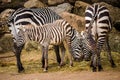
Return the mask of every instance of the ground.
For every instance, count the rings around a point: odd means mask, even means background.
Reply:
[[[23,65],[25,69],[25,72],[21,73],[18,73],[17,71],[15,55],[14,57],[12,52],[11,52],[3,54],[0,54],[0,80],[120,80],[120,54],[118,53],[113,53],[118,56],[116,57],[114,57],[114,54],[113,57],[117,59],[115,59],[115,60],[117,67],[115,68],[111,68],[110,65],[105,65],[108,64],[110,63],[106,61],[108,60],[102,56],[102,61],[104,69],[103,71],[99,72],[92,72],[89,66],[89,62],[74,62],[74,67],[70,68],[69,66],[69,62],[65,63],[67,64],[62,67],[63,68],[58,68],[57,65],[55,58],[55,55],[50,53],[49,58],[49,65],[48,72],[43,72],[42,67],[41,69],[40,57],[41,57],[38,51],[31,52],[25,53],[25,51],[21,52],[24,53],[21,57],[22,59]]]
[[[120,72],[105,71],[101,72],[92,72],[88,71],[74,72],[65,72],[62,71],[58,72],[44,73],[25,74],[11,73],[0,73],[0,80],[120,80]]]

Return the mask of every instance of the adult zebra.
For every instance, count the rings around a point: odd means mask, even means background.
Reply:
[[[85,30],[87,33],[89,28],[91,29],[91,33],[90,33],[95,41],[94,42],[94,43],[96,47],[95,49],[97,50],[93,52],[95,53],[92,55],[91,67],[93,67],[93,71],[96,71],[97,68],[95,67],[98,66],[98,71],[101,71],[103,69],[101,65],[100,57],[100,53],[103,45],[104,44],[106,45],[108,57],[112,67],[115,67],[115,64],[112,58],[111,53],[110,47],[109,44],[108,35],[111,30],[112,24],[111,26],[111,21],[109,13],[109,10],[104,6],[97,4],[99,3],[95,3],[92,5],[87,7],[85,13],[85,23],[86,21],[85,28],[86,28]]]
[[[79,38],[79,33],[74,29],[71,27],[69,23],[62,19],[58,20],[57,20],[52,23],[44,24],[46,25],[40,26],[26,25],[19,28],[19,33],[18,31],[19,38],[17,38],[17,43],[16,41],[17,46],[22,46],[20,45],[25,44],[26,40],[30,40],[37,41],[42,47],[42,66],[44,69],[44,71],[47,71],[48,67],[48,48],[50,44],[54,45],[58,45],[63,44],[63,41],[66,41],[67,43],[70,55],[70,66],[73,66],[72,57],[72,55],[74,59],[82,59],[80,58],[84,55],[78,52],[82,51],[81,50],[81,46],[80,48],[81,43],[79,39],[80,37]],[[64,57],[64,53],[63,52],[62,60],[63,62]],[[75,45],[78,44],[79,44],[79,46]],[[73,46],[77,46],[78,47],[73,47]],[[77,50],[75,49],[79,49],[79,51]]]
[[[61,19],[61,17],[53,11],[51,9],[47,8],[20,8],[18,9],[11,14],[8,19],[8,21],[9,29],[10,29],[13,36],[14,44],[14,52],[16,56],[17,60],[18,73],[19,72],[25,71],[24,70],[24,69],[21,62],[20,55],[23,48],[24,44],[20,46],[17,46],[16,43],[18,41],[16,41],[19,37],[18,38],[19,34],[18,36],[19,29],[18,28],[22,26],[20,25],[24,25],[31,24],[35,26],[39,25],[43,25],[47,23],[51,23],[56,20]],[[57,59],[57,61],[60,65],[61,59],[59,53],[59,47],[57,46],[55,46],[55,50]],[[64,46],[62,46],[62,49],[64,49]]]

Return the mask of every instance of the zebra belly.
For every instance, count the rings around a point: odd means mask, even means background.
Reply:
[[[50,43],[52,45],[61,45],[59,44],[63,43],[64,39],[65,38],[58,40],[51,40]]]

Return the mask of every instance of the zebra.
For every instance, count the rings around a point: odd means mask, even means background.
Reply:
[[[79,43],[73,43],[75,42],[79,42],[77,41],[75,40],[79,40],[79,38],[78,36],[75,36],[79,34],[68,22],[62,19],[58,20],[57,20],[52,23],[49,23],[42,26],[36,26],[29,24],[31,25],[27,25],[20,27],[19,28],[19,33],[18,31],[19,37],[16,43],[17,43],[17,46],[22,46],[20,45],[25,44],[26,40],[28,41],[29,40],[37,41],[42,47],[42,66],[44,69],[44,71],[47,71],[48,69],[48,47],[50,44],[54,45],[58,45],[63,44],[63,41],[67,41],[65,42],[67,43],[70,55],[70,66],[73,66],[72,56],[75,59],[80,59],[82,56],[83,55],[79,53],[80,51],[81,50],[80,48],[78,53],[78,51],[76,51],[76,48],[72,46],[76,46],[74,45],[79,44]],[[63,52],[62,56],[63,54],[62,60],[63,62],[64,54]],[[81,43],[80,41],[79,41],[80,43]]]
[[[100,56],[100,54],[101,50],[103,45],[105,44],[107,49],[107,54],[112,67],[115,67],[116,66],[111,55],[111,51],[110,49],[109,42],[108,38],[109,38],[108,34],[109,34],[112,28],[111,19],[109,14],[109,10],[104,6],[97,4],[99,3],[95,3],[92,5],[87,7],[85,11],[85,32],[88,32],[90,27],[91,31],[90,33],[94,40],[94,52],[92,52],[92,56],[91,65],[93,71],[96,71],[97,68],[96,68],[98,65],[98,71],[104,70],[103,69],[101,65]]]
[[[17,46],[16,43],[17,38],[19,38],[18,31],[19,33],[19,29],[18,28],[22,25],[24,25],[31,24],[35,26],[39,25],[43,25],[48,23],[52,23],[54,21],[63,18],[61,17],[53,11],[50,9],[46,7],[44,8],[20,8],[11,13],[11,14],[8,19],[7,23],[11,32],[12,36],[13,34],[13,38],[14,46],[13,44],[14,50],[14,52],[16,56],[17,62],[18,72],[20,72],[24,71],[24,69],[22,65],[20,57],[22,49],[23,49],[24,45],[24,44],[20,46]],[[59,53],[59,47],[55,45],[54,46],[57,59],[57,61],[60,65],[61,59]],[[60,45],[62,46],[62,49],[64,49],[64,46]]]

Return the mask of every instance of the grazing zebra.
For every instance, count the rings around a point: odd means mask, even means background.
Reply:
[[[14,46],[14,52],[16,56],[17,60],[18,73],[19,72],[25,71],[24,70],[24,69],[21,63],[20,55],[23,48],[24,44],[20,46],[17,46],[16,43],[18,41],[15,41],[19,38],[18,31],[19,33],[19,29],[18,28],[22,26],[20,25],[24,25],[31,24],[35,26],[39,25],[43,25],[47,23],[51,23],[56,20],[61,19],[61,17],[57,14],[48,8],[20,8],[18,9],[11,14],[8,19],[9,30],[10,28],[11,32],[12,36],[13,34]],[[61,59],[59,53],[59,47],[55,45],[55,49],[57,60],[57,61],[60,65]],[[62,46],[62,49],[64,49],[64,46]]]
[[[108,39],[108,35],[111,30],[111,21],[109,13],[109,10],[104,6],[97,4],[99,3],[95,3],[91,6],[89,6],[86,8],[85,15],[85,23],[86,21],[85,27],[86,27],[85,31],[88,32],[89,26],[91,30],[91,33],[90,33],[92,36],[94,40],[96,48],[95,46],[94,49],[95,50],[93,55],[92,56],[91,67],[93,67],[93,71],[96,71],[97,68],[95,67],[98,66],[98,71],[101,71],[103,69],[101,65],[100,57],[100,53],[103,45],[104,44],[106,45],[108,57],[112,67],[115,67],[115,64],[112,58],[111,53],[111,52]]]
[[[78,35],[78,32],[74,29],[71,27],[69,23],[62,19],[61,20],[57,20],[52,23],[44,24],[46,25],[40,26],[26,25],[19,28],[19,33],[18,31],[19,37],[16,43],[17,43],[17,46],[22,46],[20,45],[25,44],[26,40],[30,40],[37,41],[42,47],[42,66],[44,69],[44,71],[47,71],[48,67],[48,48],[50,44],[55,45],[60,45],[60,44],[64,42],[62,41],[66,41],[66,43],[67,43],[70,55],[70,66],[73,66],[72,57],[72,55],[74,59],[80,59],[82,55],[83,54],[78,53],[81,51],[80,50],[79,48],[79,52],[78,52],[73,49],[77,49],[74,47],[72,47],[76,45],[76,43],[73,42],[77,42],[76,40],[77,40],[80,38],[75,35]],[[77,43],[77,45],[78,44],[80,43]],[[63,57],[64,59],[64,56]]]
[[[83,58],[86,62],[87,61],[91,60],[91,57],[94,51],[92,48],[94,43],[93,41],[94,41],[92,37],[90,36],[92,35],[87,35],[89,34],[83,31],[81,33],[81,39],[82,43],[81,41],[82,44],[81,49],[82,47]],[[91,42],[93,43],[90,43]]]

